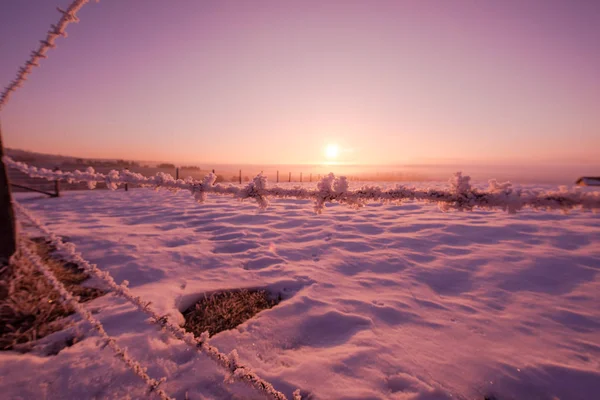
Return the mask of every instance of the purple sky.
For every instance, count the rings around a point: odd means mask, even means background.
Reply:
[[[6,146],[80,156],[192,162],[247,163],[310,163],[323,161],[325,146],[333,143],[340,147],[338,162],[381,164],[466,162],[513,163],[600,163],[600,1],[503,0],[499,1],[345,1],[103,0],[86,5],[79,15],[81,23],[68,26],[69,37],[58,39],[57,46],[0,113]],[[69,0],[3,0],[0,4],[0,85],[7,84],[52,23],[58,19],[57,5],[67,7]]]

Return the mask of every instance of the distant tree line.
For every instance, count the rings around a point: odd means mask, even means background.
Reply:
[[[175,169],[177,165],[170,163],[162,163],[157,165],[157,168],[166,169]],[[200,167],[191,165],[185,165],[179,167],[181,171],[182,170],[201,171]]]
[[[190,170],[199,171],[201,170],[200,167],[196,166],[181,166],[180,168],[183,170]]]
[[[162,163],[157,165],[157,168],[164,169],[174,169],[177,167],[173,164],[169,163]]]
[[[12,156],[13,160],[20,162],[23,162],[28,163],[37,161],[37,160],[35,156],[23,155],[15,155],[17,156]]]
[[[134,167],[138,167],[141,165],[137,162],[133,161],[129,161],[121,159],[113,160],[94,160],[79,158],[72,160],[66,160],[61,163],[61,165],[66,166],[72,166],[85,165],[90,166],[113,167],[118,167],[127,168]]]

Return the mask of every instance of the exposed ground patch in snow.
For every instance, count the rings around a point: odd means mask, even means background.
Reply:
[[[184,322],[180,312],[207,292],[240,287],[265,288],[281,293],[285,301],[233,330],[218,334],[210,341],[226,352],[238,348],[240,359],[290,397],[296,386],[320,399],[423,399],[478,398],[494,393],[499,399],[589,399],[600,393],[600,218],[597,214],[523,211],[516,215],[488,211],[441,213],[434,204],[370,205],[359,211],[330,204],[323,215],[315,215],[309,201],[274,200],[267,212],[260,212],[253,203],[240,203],[228,198],[209,197],[206,203],[199,206],[188,193],[164,193],[142,189],[129,191],[66,192],[62,198],[52,199],[18,195],[18,199],[47,223],[56,233],[68,237],[87,258],[119,280],[129,279],[132,291],[175,320]],[[0,390],[10,398],[146,398],[143,385],[106,350],[99,350],[97,337],[84,325],[88,338],[51,358],[7,353],[0,355]],[[240,384],[223,384],[223,374],[212,362],[145,322],[145,316],[123,301],[109,295],[90,303],[109,334],[149,369],[150,376],[169,378],[162,388],[181,400],[187,391],[190,398],[260,398],[256,392]]]

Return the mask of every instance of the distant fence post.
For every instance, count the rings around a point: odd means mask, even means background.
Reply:
[[[239,173],[239,184],[242,184],[242,171],[240,168]]]
[[[291,182],[291,172],[289,172],[289,182]]]
[[[180,170],[178,166],[176,169],[176,180],[179,180],[179,172]]]
[[[312,173],[310,173],[309,180],[309,182],[312,182]]]
[[[302,182],[303,174],[304,173],[300,172],[300,182]]]
[[[126,182],[124,187],[125,191],[128,191],[128,182],[127,184]],[[129,168],[127,167],[124,168],[126,169],[124,170],[129,171]]]
[[[278,184],[279,182],[279,170],[277,170],[276,181]]]
[[[60,197],[60,183],[59,179],[56,179],[54,182],[55,189],[55,193],[54,197]],[[60,171],[60,169],[58,166],[54,168],[54,171]]]
[[[17,241],[16,226],[11,193],[7,169],[2,158],[4,155],[4,150],[2,142],[1,126],[0,129],[0,239],[0,262],[8,261],[16,251],[17,247]]]

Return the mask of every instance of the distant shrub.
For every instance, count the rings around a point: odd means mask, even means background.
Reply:
[[[119,159],[115,161],[115,163],[116,165],[122,167],[139,167],[139,163],[132,161],[130,161]]]
[[[200,167],[196,166],[181,166],[183,167],[179,167],[183,170],[191,170],[200,171]]]
[[[226,182],[226,180],[224,176],[222,175],[217,175],[217,179],[216,177],[215,183],[219,183]]]
[[[162,163],[157,165],[157,168],[166,169],[174,169],[176,168],[174,164],[168,163]]]

